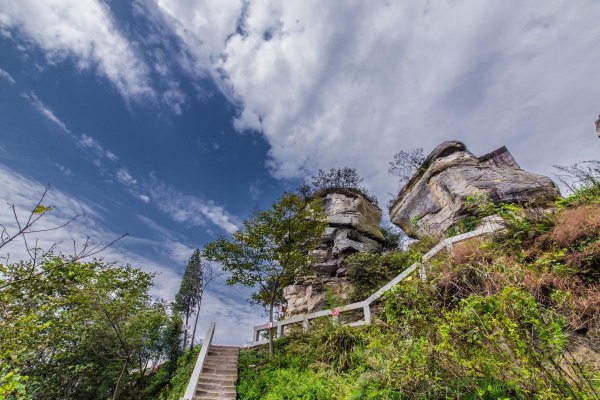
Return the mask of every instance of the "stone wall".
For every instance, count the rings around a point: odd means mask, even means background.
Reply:
[[[321,310],[325,302],[327,289],[339,297],[345,300],[352,288],[345,275],[346,269],[343,264],[343,260],[349,255],[356,252],[381,252],[381,245],[383,238],[380,228],[382,211],[365,196],[357,191],[346,189],[331,189],[322,191],[318,194],[323,200],[324,210],[328,218],[328,226],[322,236],[320,246],[311,252],[316,261],[310,266],[315,273],[308,277],[300,284],[290,286],[284,289],[284,296],[287,302],[286,316],[291,316]]]

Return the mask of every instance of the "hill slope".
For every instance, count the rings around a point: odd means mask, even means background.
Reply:
[[[328,320],[316,325],[309,333],[294,333],[277,341],[275,358],[269,360],[263,349],[245,350],[240,356],[239,399],[429,399],[433,398],[468,399],[529,398],[562,399],[598,398],[600,393],[599,327],[600,323],[600,185],[593,185],[556,204],[553,210],[526,210],[510,205],[496,207],[480,199],[475,204],[481,215],[500,214],[507,222],[507,231],[488,240],[473,241],[454,248],[453,253],[438,257],[428,265],[428,281],[410,278],[388,294],[379,306],[374,325],[358,328],[339,326]],[[414,259],[416,248],[409,257],[400,251],[382,258],[401,260]],[[382,260],[372,259],[370,263],[381,270]]]

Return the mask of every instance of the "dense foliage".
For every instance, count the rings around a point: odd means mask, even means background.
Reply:
[[[23,275],[30,276],[28,263],[0,265],[0,302],[2,314],[0,320],[1,378],[0,397],[69,399],[130,398],[141,398],[154,366],[165,358],[164,335],[168,317],[165,305],[150,298],[148,291],[152,284],[152,275],[129,266],[119,267],[99,261],[87,262],[66,262],[62,257],[52,257],[41,263],[35,278],[19,279]]]
[[[275,356],[269,361],[262,348],[242,352],[238,391],[240,399],[509,399],[594,399],[600,396],[600,355],[597,351],[597,341],[600,334],[600,194],[597,185],[588,185],[558,204],[554,211],[530,209],[501,205],[492,211],[502,214],[507,222],[507,231],[485,240],[477,239],[454,246],[452,254],[440,255],[428,264],[428,281],[412,277],[388,293],[375,308],[374,325],[358,328],[340,326],[329,321],[316,325],[308,334],[296,333],[279,340]],[[396,252],[401,261],[390,263],[388,257],[366,254],[354,256],[352,260],[357,271],[369,265],[374,281],[387,279],[387,267],[407,265],[409,253]],[[486,214],[492,206],[482,198],[473,205]],[[357,281],[364,292],[371,290],[368,280]]]

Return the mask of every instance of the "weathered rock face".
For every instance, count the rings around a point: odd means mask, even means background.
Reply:
[[[560,194],[557,187],[549,178],[521,170],[519,166],[505,147],[480,157],[475,156],[467,150],[463,143],[455,141],[441,143],[427,158],[422,169],[417,173],[401,191],[389,211],[392,222],[403,229],[410,237],[443,236],[446,231],[469,213],[465,206],[466,198],[475,195],[488,195],[496,203],[544,204],[556,199]]]
[[[319,310],[325,302],[325,296],[328,288],[337,296],[343,299],[347,298],[351,285],[345,277],[345,269],[342,264],[343,260],[349,255],[356,252],[380,252],[383,236],[380,228],[381,210],[364,196],[351,190],[339,189],[325,190],[321,196],[323,200],[324,210],[328,218],[328,226],[322,236],[320,246],[311,252],[316,261],[310,266],[314,271],[314,275],[307,277],[302,284],[290,286],[284,289],[284,296],[287,302],[287,316],[302,314]]]

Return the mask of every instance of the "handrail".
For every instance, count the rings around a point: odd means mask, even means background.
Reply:
[[[452,249],[452,245],[465,240],[484,235],[503,229],[504,225],[494,216],[484,218],[483,223],[475,230],[448,238],[442,240],[422,257],[422,261],[414,263],[407,268],[389,282],[363,301],[349,304],[337,308],[337,312],[342,312],[362,308],[364,313],[364,320],[357,321],[349,324],[351,326],[357,326],[371,323],[371,314],[370,305],[378,299],[386,292],[399,283],[411,274],[425,262],[432,258],[444,249]],[[284,326],[296,323],[303,322],[303,329],[308,330],[308,321],[321,317],[331,315],[332,309],[328,309],[302,315],[298,315],[281,321],[274,321],[270,329],[277,328],[277,337],[282,337]],[[267,342],[264,340],[260,341],[260,332],[269,329],[269,323],[254,326],[254,332],[251,346],[260,345]]]
[[[200,352],[196,361],[195,366],[186,389],[184,396],[182,400],[192,400],[195,394],[198,382],[208,350],[211,344],[214,334],[216,322],[210,322],[205,336],[202,345]]]

